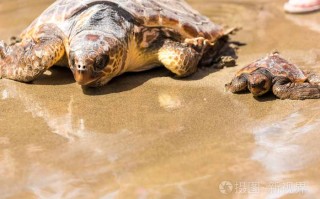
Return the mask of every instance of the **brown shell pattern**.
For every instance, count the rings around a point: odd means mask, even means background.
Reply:
[[[297,65],[290,63],[279,55],[278,53],[273,53],[252,63],[248,65],[239,71],[235,76],[239,76],[244,73],[248,74],[251,73],[260,68],[265,68],[275,76],[281,76],[289,78],[292,82],[303,82],[307,79],[304,73]]]
[[[185,38],[203,37],[211,42],[214,42],[224,34],[222,27],[213,23],[210,19],[202,15],[197,11],[192,8],[183,0],[76,0],[58,0],[53,4],[36,20],[28,27],[22,35],[32,31],[36,27],[44,23],[56,23],[62,22],[69,18],[79,11],[95,4],[108,3],[118,4],[117,5],[125,10],[135,17],[135,19],[143,25],[149,27],[164,27],[173,29],[179,33]]]

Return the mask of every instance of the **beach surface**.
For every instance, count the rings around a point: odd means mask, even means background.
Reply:
[[[218,199],[229,198],[308,199],[318,198],[320,194],[320,100],[306,100],[302,101],[280,100],[271,95],[256,99],[249,93],[237,95],[224,91],[224,86],[241,67],[277,49],[284,57],[306,70],[320,73],[320,12],[303,15],[295,15],[285,14],[282,8],[285,0],[188,0],[190,4],[202,13],[210,17],[214,22],[232,27],[243,27],[230,39],[246,44],[238,49],[237,66],[218,70],[211,68],[202,68],[193,76],[179,80],[166,70],[162,68],[140,73],[126,74],[116,78],[103,88],[83,89],[75,83],[71,71],[65,68],[53,68],[31,84],[27,84],[1,79],[0,84],[0,198],[10,199],[17,198],[77,198],[126,199],[173,198]],[[17,35],[50,4],[53,0],[1,0],[0,5],[0,38],[8,41],[11,35]]]

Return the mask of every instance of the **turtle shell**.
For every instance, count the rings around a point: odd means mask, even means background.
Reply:
[[[278,53],[273,53],[252,63],[241,69],[235,76],[239,76],[243,74],[249,74],[259,69],[260,68],[264,68],[268,70],[273,76],[281,76],[289,78],[292,82],[305,82],[307,78],[305,74],[297,65],[290,63],[279,55]]]
[[[53,4],[36,20],[25,30],[25,34],[32,31],[35,27],[44,23],[56,23],[63,22],[80,12],[88,8],[97,4],[112,4],[121,8],[131,14],[138,23],[147,27],[163,27],[172,29],[179,33],[182,37],[187,38],[203,37],[213,43],[219,38],[225,34],[222,27],[213,23],[210,19],[202,15],[197,11],[192,8],[183,0],[76,0],[78,1],[70,0],[58,0]]]

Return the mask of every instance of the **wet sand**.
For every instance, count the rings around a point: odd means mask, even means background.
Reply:
[[[318,145],[320,139],[319,100],[294,101],[277,99],[270,95],[257,100],[249,94],[234,95],[224,92],[224,84],[245,64],[277,49],[287,58],[309,70],[319,72],[320,62],[320,45],[319,41],[320,23],[320,12],[306,15],[288,15],[282,12],[282,4],[286,1],[252,0],[224,0],[220,1],[200,0],[189,0],[192,5],[217,23],[243,27],[232,39],[247,44],[239,49],[238,66],[217,71],[211,68],[201,68],[197,74],[182,80],[174,79],[168,71],[161,69],[120,76],[103,88],[84,90],[74,82],[71,72],[66,69],[54,68],[32,84],[25,84],[2,79],[0,85],[0,198],[168,198],[200,198],[204,199],[237,198],[317,198],[320,194],[319,180],[320,176],[320,153]],[[18,35],[52,0],[35,1],[1,0],[0,5],[0,37],[7,40],[11,35]],[[228,186],[223,187],[225,181],[231,182],[233,190],[228,194]]]

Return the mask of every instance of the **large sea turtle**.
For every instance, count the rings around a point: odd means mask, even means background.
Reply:
[[[291,99],[295,100],[302,99],[313,99],[320,98],[320,77],[316,74],[303,71],[296,65],[289,62],[280,56],[278,52],[274,52],[267,56],[251,63],[240,70],[236,75],[231,82],[225,85],[227,90],[236,93],[248,90],[255,96],[260,96],[270,91],[272,91],[275,95],[281,99]]]
[[[93,86],[100,86],[105,84],[114,77],[126,72],[147,70],[160,65],[164,66],[178,76],[182,77],[187,76],[195,72],[199,64],[212,64],[221,46],[225,41],[226,31],[220,26],[215,24],[206,17],[193,9],[183,0],[61,0],[57,0],[36,19],[21,35],[22,41],[13,45],[7,46],[4,42],[0,42],[0,76],[6,78],[24,82],[32,81],[53,65],[68,65],[72,71],[75,79],[80,85]]]

